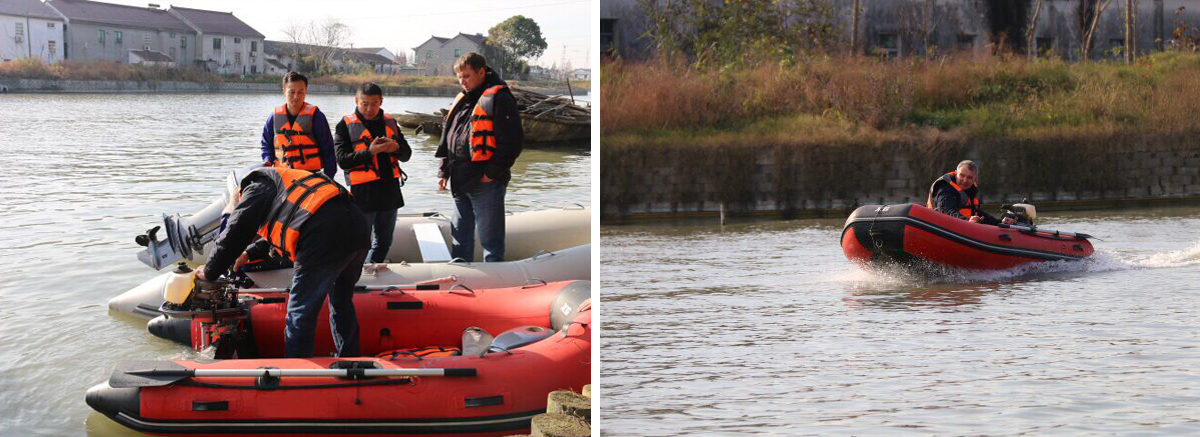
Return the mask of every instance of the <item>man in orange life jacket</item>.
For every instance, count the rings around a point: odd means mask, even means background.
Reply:
[[[401,188],[403,174],[398,163],[408,161],[413,152],[402,134],[396,121],[381,110],[383,99],[381,87],[371,82],[361,85],[355,97],[356,111],[342,118],[335,128],[335,147],[338,164],[345,172],[355,202],[365,214],[369,226],[373,228],[373,240],[367,259],[373,263],[384,262],[391,245],[398,209],[404,205]]]
[[[523,133],[519,113],[512,92],[496,72],[486,66],[486,58],[472,51],[457,59],[454,68],[464,92],[459,94],[446,117],[441,142],[434,156],[442,158],[439,173],[438,189],[443,191],[449,182],[456,209],[451,231],[453,242],[451,256],[473,262],[476,226],[486,262],[504,261],[505,233],[504,198],[511,175],[510,169],[522,150]]]
[[[224,229],[216,239],[215,248],[206,265],[198,269],[197,277],[215,279],[232,267],[238,269],[251,258],[264,259],[268,250],[277,250],[294,263],[294,276],[290,291],[285,329],[285,356],[291,358],[312,357],[317,317],[327,295],[333,338],[339,356],[359,356],[359,330],[353,303],[353,289],[361,274],[369,243],[369,230],[363,215],[344,188],[322,173],[275,166],[256,169],[242,179],[240,195]]]
[[[261,148],[262,158],[265,165],[273,165],[281,163],[290,168],[312,171],[323,171],[332,178],[337,172],[337,167],[332,138],[326,117],[317,107],[306,102],[308,80],[306,76],[291,70],[282,79],[284,88],[285,104],[275,108],[267,120],[262,133]]]
[[[945,174],[935,180],[931,186],[926,206],[948,215],[975,223],[994,225],[1002,223],[1007,224],[1015,223],[1011,217],[999,220],[979,208],[979,201],[977,181],[978,175],[978,165],[970,160],[964,160],[957,165],[956,171]]]

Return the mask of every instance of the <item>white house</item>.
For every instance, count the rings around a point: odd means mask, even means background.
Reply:
[[[443,38],[434,36],[422,44],[414,48],[415,56],[413,63],[419,70],[420,75],[429,76],[454,75],[453,65],[460,56],[469,52],[481,52],[487,38],[480,34],[470,34],[460,33],[453,38]]]
[[[590,69],[586,69],[580,68],[582,69],[576,69],[570,72],[570,78],[573,80],[590,80]]]
[[[172,6],[168,13],[189,25],[197,34],[199,55],[197,61],[211,71],[238,74],[259,74],[264,72],[264,36],[253,28],[239,19],[230,12],[220,12]]]
[[[65,58],[64,35],[64,20],[58,13],[37,0],[0,0],[0,61],[27,58],[35,58],[50,62],[56,62]]]

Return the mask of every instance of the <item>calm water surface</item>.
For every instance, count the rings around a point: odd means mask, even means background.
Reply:
[[[771,221],[716,226],[713,222],[647,226],[604,226],[600,272],[603,279],[602,391],[603,434],[616,436],[773,435],[1140,435],[1153,436],[1200,435],[1200,310],[1200,208],[1168,208],[1096,213],[1045,213],[1043,227],[1098,235],[1094,259],[993,273],[930,278],[889,271],[865,271],[845,261],[838,243],[843,220]]]
[[[6,168],[0,175],[0,435],[106,435],[131,433],[92,411],[84,402],[85,389],[106,379],[117,359],[176,359],[194,356],[190,352],[146,333],[144,320],[109,314],[105,301],[158,274],[136,260],[134,237],[160,222],[161,212],[191,214],[219,195],[226,173],[258,161],[261,130],[272,107],[282,103],[282,95],[0,95],[0,160]],[[514,168],[507,198],[507,209],[518,212],[590,203],[590,150],[564,147],[525,150]],[[403,166],[410,178],[403,190],[407,205],[401,212],[452,211],[451,196],[436,191],[436,143],[405,128],[405,132],[415,156]],[[430,112],[450,104],[452,98],[385,97],[383,108],[389,112],[415,111]],[[319,106],[333,125],[353,108],[352,96],[310,95],[308,101]]]

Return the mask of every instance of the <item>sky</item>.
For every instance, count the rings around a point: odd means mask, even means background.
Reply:
[[[340,20],[352,29],[349,41],[356,47],[384,47],[395,53],[402,49],[411,58],[413,48],[428,40],[432,36],[451,38],[459,33],[479,33],[485,35],[491,27],[515,15],[523,15],[537,22],[547,43],[545,53],[532,63],[548,67],[563,63],[564,55],[573,68],[590,68],[591,0],[439,0],[195,0],[142,0],[97,0],[109,3],[140,6],[156,3],[165,9],[171,5],[232,13],[271,40],[287,40],[282,31],[290,22],[305,23],[333,18]]]

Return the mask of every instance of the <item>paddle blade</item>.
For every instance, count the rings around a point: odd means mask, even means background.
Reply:
[[[165,386],[184,379],[188,377],[187,368],[171,361],[132,360],[118,362],[109,380],[109,386],[113,388],[127,388]]]

